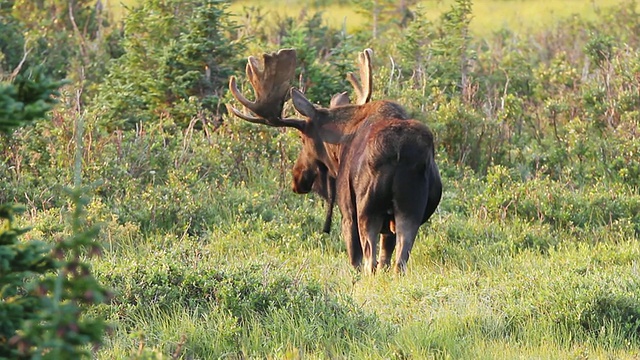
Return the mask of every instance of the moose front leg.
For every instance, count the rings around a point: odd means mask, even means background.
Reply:
[[[338,177],[335,181],[335,195],[342,217],[341,228],[342,237],[345,242],[350,262],[356,270],[361,270],[363,255],[363,251],[359,234],[356,210],[356,205],[350,183],[348,177]],[[342,189],[348,191],[336,191],[336,189]]]
[[[325,170],[324,175],[324,181],[326,185],[327,189],[326,193],[327,197],[325,207],[326,205],[325,214],[325,222],[323,226],[323,232],[329,234],[331,230],[331,226],[332,220],[333,209],[336,199],[336,179],[328,175]]]

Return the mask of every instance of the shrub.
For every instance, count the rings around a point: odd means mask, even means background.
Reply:
[[[139,122],[155,122],[160,119],[177,124],[184,129],[193,117],[210,122],[220,115],[220,97],[227,85],[227,80],[233,69],[237,67],[235,61],[242,44],[231,40],[229,32],[235,28],[224,3],[216,0],[198,1],[156,0],[142,2],[139,7],[130,9],[130,13],[125,17],[122,44],[123,54],[109,65],[107,79],[100,84],[92,108],[104,118],[104,123],[109,129],[120,128],[132,128]]]
[[[35,68],[30,71],[24,71],[15,78],[12,83],[0,83],[0,133],[8,133],[20,126],[31,123],[36,120],[41,119],[47,112],[51,110],[56,101],[54,96],[58,94],[58,90],[62,83],[52,80],[46,76],[42,69]]]
[[[90,355],[86,344],[100,345],[106,326],[104,319],[86,315],[87,306],[104,302],[108,297],[108,292],[93,278],[90,265],[81,258],[98,254],[101,248],[95,242],[98,227],[85,228],[83,207],[87,203],[79,190],[72,194],[72,200],[76,207],[72,217],[72,231],[70,237],[58,242],[53,246],[38,241],[22,242],[18,237],[27,231],[14,226],[14,216],[22,211],[18,207],[5,205],[0,208],[0,217],[3,226],[0,230],[0,294],[2,298],[0,309],[3,320],[0,327],[0,357],[28,359],[35,357],[46,359],[77,358]]]

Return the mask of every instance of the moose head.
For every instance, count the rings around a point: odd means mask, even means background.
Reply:
[[[342,215],[342,231],[352,265],[361,269],[363,259],[366,272],[374,272],[377,267],[385,268],[390,265],[391,254],[397,247],[395,269],[403,273],[418,229],[435,211],[441,197],[441,183],[434,157],[433,136],[427,127],[415,120],[409,120],[405,110],[398,104],[387,101],[370,102],[372,85],[370,66],[370,49],[360,54],[360,74],[362,85],[351,73],[347,76],[357,94],[356,104],[349,104],[345,93],[333,97],[331,108],[315,107],[298,89],[288,87],[295,70],[296,57],[294,49],[284,49],[275,53],[263,55],[262,67],[255,57],[249,57],[246,69],[247,76],[255,92],[255,101],[247,100],[238,89],[235,77],[230,78],[230,89],[234,97],[255,115],[247,115],[229,105],[230,112],[249,122],[270,126],[295,128],[301,134],[303,146],[293,171],[294,191],[301,193],[309,192],[317,186],[316,191],[326,190],[330,208],[335,195]],[[290,96],[293,106],[303,118],[282,118],[283,105]],[[379,264],[376,257],[379,233],[383,235]]]
[[[292,184],[293,191],[299,194],[305,194],[313,191],[325,200],[326,211],[323,232],[330,233],[333,210],[335,202],[335,176],[330,175],[327,166],[317,159],[315,143],[306,135],[301,137],[303,147],[292,170]],[[270,55],[264,54],[264,70],[260,69],[257,60],[251,56],[247,65],[247,73],[256,93],[256,101],[252,103],[244,98],[241,93],[237,92],[234,77],[230,83],[230,87],[235,97],[244,105],[256,114],[260,113],[264,114],[266,103],[272,101],[286,92],[284,88],[274,94],[273,98],[269,99],[259,96],[279,84],[287,83],[287,76],[292,77],[295,70],[295,53],[289,48]],[[356,94],[356,103],[361,105],[370,101],[373,90],[372,83],[371,49],[366,49],[358,55],[358,64],[360,81],[353,72],[348,73],[346,77],[352,86]],[[347,91],[333,95],[330,104],[330,108],[349,105],[350,101]],[[264,123],[260,119],[253,117],[249,118],[230,106],[230,111],[243,119],[253,122]],[[273,79],[272,83],[261,85],[264,83],[255,74],[261,70],[264,72],[260,75],[262,79],[269,78]],[[277,126],[288,126],[277,122],[265,122],[266,125]],[[281,77],[277,79],[267,72],[278,72]],[[284,102],[277,107],[282,112]],[[262,103],[257,99],[264,99]]]

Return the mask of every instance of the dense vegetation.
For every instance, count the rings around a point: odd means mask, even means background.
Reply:
[[[0,1],[0,131],[0,204],[24,203],[24,213],[9,205],[0,208],[2,251],[24,244],[39,261],[61,260],[26,274],[13,263],[1,263],[3,307],[16,293],[44,301],[56,293],[54,288],[34,288],[34,281],[51,281],[69,265],[57,249],[67,243],[72,264],[88,264],[100,283],[113,291],[113,298],[92,282],[100,295],[65,313],[95,323],[89,336],[68,338],[74,331],[57,331],[46,315],[56,313],[55,300],[34,318],[32,312],[2,328],[0,356],[46,354],[70,344],[84,350],[103,330],[102,318],[113,326],[92,356],[99,358],[392,358],[635,358],[640,347],[640,278],[638,274],[640,221],[640,17],[635,0],[601,10],[594,20],[577,15],[525,33],[501,27],[480,38],[469,30],[475,16],[471,0],[458,0],[435,21],[428,15],[428,5],[405,0],[403,9],[391,1],[342,1],[367,19],[378,18],[375,33],[369,21],[349,32],[328,26],[314,9],[264,22],[264,8],[246,7],[232,15],[227,2],[215,0],[150,0],[131,7],[116,19],[96,1]],[[242,74],[247,56],[294,46],[300,56],[297,83],[311,100],[326,106],[332,94],[350,89],[343,74],[354,69],[356,53],[366,47],[374,48],[374,99],[395,99],[434,131],[445,190],[440,208],[419,235],[405,277],[384,273],[366,278],[350,269],[335,220],[332,235],[321,234],[323,210],[319,198],[292,194],[289,172],[300,145],[295,132],[256,126],[226,116],[228,76]],[[85,206],[77,189],[71,203],[62,188],[86,183],[92,198]],[[10,341],[6,334],[39,324],[29,342]],[[59,86],[58,103],[46,120],[33,122],[51,105],[50,96]],[[70,304],[82,296],[72,281],[68,285]],[[104,245],[99,258],[95,258],[94,237]],[[71,225],[61,220],[76,207]],[[4,280],[15,275],[8,291]]]

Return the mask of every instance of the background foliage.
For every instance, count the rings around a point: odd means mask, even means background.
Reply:
[[[479,34],[476,24],[488,22],[483,1],[455,0],[434,15],[437,5],[429,2],[327,1],[306,6],[301,13],[273,12],[247,2],[154,0],[131,4],[120,14],[96,1],[4,1],[0,7],[0,73],[3,78],[0,96],[1,130],[0,155],[0,203],[24,203],[24,213],[7,206],[4,231],[11,232],[11,246],[29,244],[33,256],[64,268],[48,251],[77,233],[104,244],[99,259],[80,253],[100,282],[114,290],[112,299],[102,289],[91,299],[109,303],[82,307],[96,322],[89,337],[62,340],[85,344],[101,337],[104,319],[114,327],[91,356],[98,358],[343,358],[502,358],[506,357],[635,358],[640,347],[640,288],[637,274],[640,228],[640,92],[639,15],[635,1],[624,1],[613,7],[598,6],[594,14],[554,18],[548,25],[524,29],[499,22]],[[394,99],[434,130],[445,193],[435,217],[421,229],[406,277],[383,274],[365,279],[350,269],[336,223],[331,236],[320,234],[323,210],[318,198],[291,193],[289,172],[300,145],[297,133],[261,127],[228,117],[222,104],[232,101],[225,84],[231,74],[242,76],[246,56],[293,46],[300,56],[295,84],[313,101],[326,106],[332,94],[349,89],[343,74],[354,70],[356,53],[367,46],[374,49],[374,99]],[[80,174],[96,194],[86,205],[85,225],[72,229],[61,220],[70,207],[60,190]],[[365,19],[355,26],[331,26],[329,11],[319,12],[314,5],[337,6]],[[47,111],[49,119],[18,128],[14,125],[41,117]],[[83,231],[101,223],[103,232]],[[13,290],[30,294],[26,284]],[[17,324],[2,330],[14,335]],[[537,2],[518,2],[523,9]],[[50,336],[53,328],[37,330]]]
[[[86,316],[87,306],[105,302],[108,294],[91,273],[91,268],[85,259],[101,252],[101,246],[95,242],[98,229],[96,225],[87,227],[84,208],[88,201],[80,189],[71,193],[71,206],[75,207],[66,240],[61,237],[52,245],[41,241],[25,241],[19,237],[29,230],[16,226],[16,216],[24,211],[23,207],[10,204],[0,204],[0,315],[0,359],[67,359],[90,355],[87,346],[100,344],[106,328],[104,317]],[[0,135],[12,138],[11,130],[42,118],[51,108],[60,83],[52,80],[43,75],[41,68],[27,74],[19,74],[19,64],[9,80],[0,87]]]

